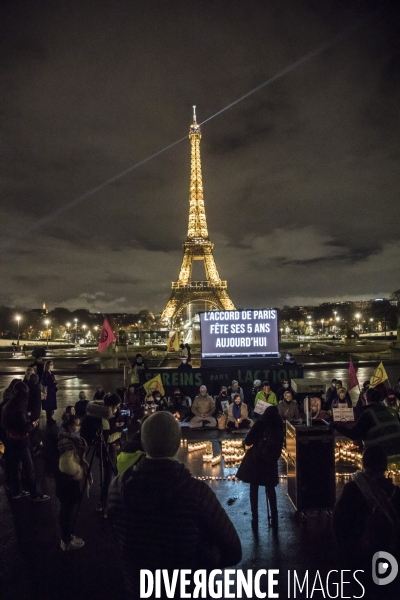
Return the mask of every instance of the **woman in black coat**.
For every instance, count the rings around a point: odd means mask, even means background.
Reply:
[[[41,390],[41,386],[39,382],[38,374],[34,373],[30,375],[28,383],[29,392],[28,399],[28,414],[31,422],[37,422],[40,418],[42,407]],[[39,445],[39,429],[37,426],[30,434],[30,444],[33,451],[37,449]]]
[[[54,412],[57,408],[57,400],[56,396],[57,392],[57,382],[53,373],[52,374],[53,362],[51,361],[46,361],[43,373],[41,380],[41,384],[46,388],[46,398],[43,402],[43,408],[46,412],[47,423],[55,422],[52,418]]]
[[[252,528],[258,527],[258,486],[265,486],[266,497],[271,509],[271,523],[275,528],[278,524],[277,502],[275,488],[278,483],[278,460],[281,454],[283,442],[283,423],[276,406],[271,406],[265,410],[261,420],[257,421],[250,430],[245,439],[245,445],[250,447],[242,461],[237,474],[238,479],[250,484],[250,501],[252,516]]]

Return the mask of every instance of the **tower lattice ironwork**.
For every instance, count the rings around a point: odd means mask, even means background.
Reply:
[[[190,127],[189,137],[191,145],[191,166],[188,233],[186,241],[183,245],[184,253],[178,280],[172,283],[172,292],[169,300],[162,314],[162,318],[167,318],[173,320],[191,303],[201,301],[206,302],[221,310],[234,310],[234,305],[228,295],[227,290],[227,282],[220,279],[213,255],[214,244],[209,240],[204,204],[202,178],[200,151],[201,130],[196,120],[195,106],[193,106],[193,122]],[[206,276],[206,281],[192,281],[192,274],[193,260],[203,260]]]

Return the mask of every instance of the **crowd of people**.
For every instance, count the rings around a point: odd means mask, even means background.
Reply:
[[[268,381],[255,380],[250,394],[246,394],[238,382],[233,380],[230,387],[222,386],[217,396],[211,396],[203,384],[193,401],[182,388],[174,387],[168,397],[157,390],[143,396],[141,359],[138,355],[133,368],[136,381],[130,384],[123,394],[107,393],[99,384],[88,399],[86,391],[80,391],[76,401],[66,406],[59,423],[53,418],[57,405],[57,384],[52,362],[38,358],[26,371],[23,379],[13,379],[3,394],[0,410],[0,438],[5,448],[4,457],[6,487],[12,502],[25,497],[34,502],[46,501],[50,497],[39,489],[34,466],[35,457],[42,455],[50,466],[59,503],[60,547],[63,552],[81,548],[85,542],[73,533],[74,514],[82,497],[83,489],[90,488],[92,479],[89,456],[98,457],[101,474],[101,490],[97,510],[103,519],[112,518],[118,541],[122,549],[127,590],[133,594],[137,586],[137,569],[151,564],[153,568],[191,568],[226,567],[237,563],[241,556],[241,545],[233,524],[207,485],[193,478],[187,468],[175,459],[180,444],[182,424],[188,422],[191,429],[216,428],[232,431],[245,430],[244,445],[247,451],[237,473],[238,479],[250,484],[249,497],[253,529],[257,531],[259,519],[258,503],[259,487],[264,487],[272,528],[278,528],[278,509],[275,489],[278,484],[278,462],[284,441],[284,421],[299,422],[304,416],[303,397],[297,396],[288,379],[275,392]],[[334,513],[334,528],[340,542],[349,555],[357,548],[369,554],[381,543],[395,554],[400,548],[400,519],[399,490],[385,475],[388,465],[400,467],[400,378],[395,389],[378,390],[364,383],[355,407],[356,421],[350,428],[332,420],[333,409],[353,406],[350,397],[341,380],[333,379],[325,394],[311,394],[309,405],[313,419],[323,421],[364,448],[363,467],[345,487]],[[46,429],[38,428],[42,409],[46,416]],[[392,533],[383,537],[374,535],[379,524],[382,533],[388,528]],[[369,522],[378,509],[379,515],[375,525]],[[153,516],[150,522],[143,515],[150,510]],[[203,545],[202,553],[197,552],[201,538]],[[135,569],[131,568],[135,556]]]

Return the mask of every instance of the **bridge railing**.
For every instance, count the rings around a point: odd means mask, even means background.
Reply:
[[[220,280],[218,283],[214,283],[207,281],[192,281],[185,284],[178,282],[172,282],[172,289],[185,289],[203,291],[219,289],[227,289],[227,281]]]

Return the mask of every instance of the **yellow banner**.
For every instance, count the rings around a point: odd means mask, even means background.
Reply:
[[[146,393],[151,393],[154,391],[159,391],[163,397],[165,395],[165,391],[162,382],[161,376],[160,374],[143,384],[143,388],[145,389]]]
[[[179,351],[179,339],[178,332],[174,330],[168,340],[167,347],[167,352],[175,352]]]
[[[382,362],[378,365],[378,366],[374,373],[372,375],[370,379],[370,387],[375,387],[380,384],[387,380],[388,380],[388,376]]]

